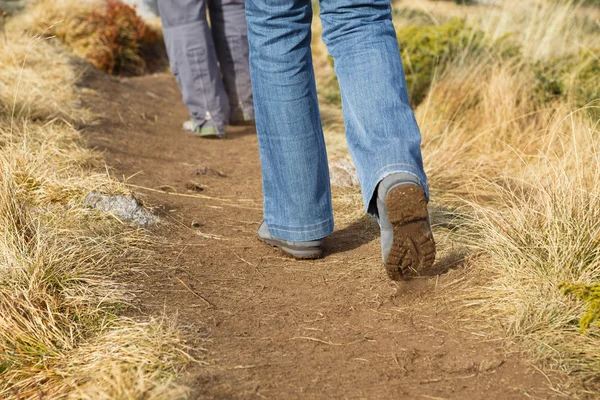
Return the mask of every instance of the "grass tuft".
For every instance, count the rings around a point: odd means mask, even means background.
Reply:
[[[163,318],[136,322],[121,315],[134,296],[119,280],[121,273],[131,273],[140,262],[145,239],[141,231],[85,207],[83,201],[90,192],[125,193],[126,188],[95,169],[102,166],[98,155],[86,148],[79,133],[73,126],[92,121],[91,113],[77,107],[79,93],[75,86],[79,76],[68,55],[48,42],[43,35],[29,39],[9,20],[8,40],[0,43],[3,54],[0,63],[0,399],[86,399],[143,398],[172,399],[184,398],[188,391],[174,382],[177,372],[190,360],[183,340],[172,323]]]

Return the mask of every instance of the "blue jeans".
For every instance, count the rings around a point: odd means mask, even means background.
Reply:
[[[264,216],[271,234],[277,238],[292,241],[304,241],[322,238],[334,231],[328,163],[318,104],[310,45],[311,37],[312,6],[310,0],[246,0],[250,50],[250,66],[260,152],[263,172]],[[404,172],[416,177],[426,192],[428,187],[420,149],[421,135],[409,101],[396,33],[391,20],[390,0],[320,0],[320,15],[323,27],[323,39],[335,63],[335,69],[340,85],[347,140],[359,177],[365,208],[371,214],[377,214],[371,203],[378,183],[391,173]]]

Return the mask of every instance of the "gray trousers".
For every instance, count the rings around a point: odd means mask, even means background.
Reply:
[[[242,115],[254,120],[254,114],[248,56],[247,26],[245,17],[244,0],[158,0],[167,51],[171,68],[181,89],[184,103],[190,112],[191,119],[199,126],[213,125],[223,132],[231,117]],[[207,20],[207,4],[210,16],[210,26]]]

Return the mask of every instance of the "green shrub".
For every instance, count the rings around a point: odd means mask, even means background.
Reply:
[[[125,4],[118,0],[106,0],[106,9],[102,12],[92,12],[86,23],[89,27],[90,39],[86,59],[99,69],[110,74],[119,74],[123,73],[140,74],[146,71],[146,63],[143,57],[144,52],[154,46],[158,40],[158,34],[147,26],[133,7]]]
[[[436,75],[442,72],[447,64],[462,56],[474,56],[481,53],[485,48],[494,49],[493,45],[489,46],[485,44],[483,32],[469,27],[463,19],[453,18],[447,24],[423,26],[412,25],[401,28],[397,33],[404,66],[410,99],[413,106],[418,105],[425,97]],[[337,78],[333,75],[321,89],[322,96],[328,101],[334,104],[341,103]],[[332,65],[334,60],[329,58]]]
[[[570,283],[564,283],[561,287],[565,295],[571,295],[583,301],[587,305],[587,309],[585,313],[579,321],[580,327],[580,332],[585,334],[592,324],[597,323],[598,327],[600,327],[600,283],[589,285]]]
[[[600,99],[600,48],[593,50],[581,50],[579,54],[565,57],[559,59],[555,59],[547,63],[539,63],[534,66],[534,70],[537,80],[535,90],[546,103],[561,98],[566,98],[572,101],[575,106],[582,107],[590,103]],[[597,114],[599,110],[591,111]]]
[[[485,46],[483,32],[470,28],[463,19],[454,18],[444,25],[420,26],[413,25],[402,28],[398,31],[398,38],[406,74],[407,85],[413,106],[418,105],[425,97],[436,74],[443,72],[445,65],[462,56],[472,56],[480,52]]]

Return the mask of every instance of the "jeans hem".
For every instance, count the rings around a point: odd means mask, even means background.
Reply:
[[[300,228],[296,227],[287,227],[279,225],[271,225],[268,220],[267,223],[268,229],[270,234],[279,239],[290,241],[309,241],[321,239],[333,233],[334,227],[334,223],[333,219],[330,219],[321,223]]]

